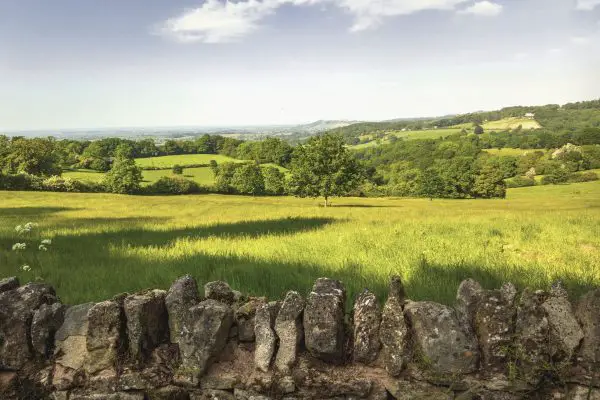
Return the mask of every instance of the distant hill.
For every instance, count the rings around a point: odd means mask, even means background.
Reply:
[[[498,131],[515,129],[521,124],[523,129],[538,129],[542,128],[552,133],[565,133],[588,127],[600,127],[600,99],[596,100],[586,101],[561,105],[553,104],[541,106],[520,106],[508,107],[493,111],[481,111],[464,114],[430,118],[398,119],[376,122],[362,122],[332,129],[328,132],[341,134],[346,137],[355,139],[370,135],[379,135],[397,131],[415,131],[445,128],[470,127],[474,124],[485,124],[489,129]],[[522,122],[507,124],[506,121],[526,121]]]

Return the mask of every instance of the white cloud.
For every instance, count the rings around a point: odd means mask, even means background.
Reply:
[[[576,8],[579,10],[589,11],[594,9],[595,7],[600,5],[600,0],[578,0]]]
[[[476,3],[465,9],[459,11],[459,13],[466,14],[470,14],[484,16],[496,16],[500,14],[503,10],[503,6],[499,4],[485,0]]]
[[[573,44],[580,45],[585,45],[589,44],[591,40],[589,37],[581,36],[574,36],[576,37],[571,37],[571,41]]]
[[[198,42],[213,43],[233,41],[254,31],[259,27],[259,22],[274,11],[280,4],[274,1],[259,1],[253,0],[235,3],[216,0],[209,0],[200,7],[190,10],[178,17],[167,20],[159,31],[182,42]]]
[[[208,0],[202,6],[186,11],[182,15],[168,20],[159,27],[158,32],[163,35],[172,37],[181,42],[198,42],[213,43],[234,41],[253,32],[258,29],[263,19],[274,12],[281,6],[288,4],[297,6],[314,5],[326,6],[330,5],[341,9],[354,17],[354,23],[349,30],[356,32],[378,27],[385,18],[402,15],[406,15],[426,10],[454,10],[456,6],[469,0],[261,0],[244,0],[236,2],[215,0]]]

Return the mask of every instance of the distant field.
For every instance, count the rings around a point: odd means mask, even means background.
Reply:
[[[493,155],[504,156],[518,156],[523,155],[529,152],[541,151],[546,152],[548,151],[545,149],[519,149],[507,148],[503,148],[501,149],[484,149],[483,151]]]
[[[105,173],[95,171],[91,170],[77,170],[73,171],[69,170],[70,171],[63,171],[62,176],[66,178],[69,178],[81,181],[98,182],[102,181],[105,175]]]
[[[199,184],[206,186],[214,185],[214,175],[210,167],[185,168],[182,177],[193,180]],[[105,174],[91,170],[77,170],[75,171],[67,171],[63,172],[62,176],[82,181],[99,182],[103,179]],[[142,173],[143,178],[142,187],[156,181],[162,177],[168,176],[169,177],[175,176],[170,169],[165,170],[143,170]],[[266,167],[271,166],[276,168],[285,174],[289,172],[286,168],[270,163],[268,164],[263,164],[262,167]]]
[[[537,121],[527,118],[522,118],[513,117],[509,118],[505,118],[497,121],[489,121],[481,124],[485,131],[501,131],[514,129],[521,125],[524,130],[533,129],[538,129],[542,127]],[[451,128],[472,130],[473,126],[473,123],[465,123],[461,124],[453,125]]]
[[[123,195],[35,192],[0,192],[0,276],[16,275],[24,282],[40,277],[55,286],[60,297],[67,305],[102,300],[125,291],[131,292],[146,288],[167,288],[175,278],[187,274],[195,275],[200,285],[221,278],[243,292],[280,299],[287,290],[295,289],[306,295],[316,278],[326,276],[343,280],[348,288],[348,303],[365,288],[373,289],[380,301],[386,299],[389,276],[399,273],[405,282],[409,298],[454,304],[456,289],[463,278],[475,278],[487,288],[495,288],[510,280],[519,287],[545,288],[559,278],[574,296],[600,285],[600,181],[578,184],[509,189],[507,200],[472,200],[376,199],[353,198],[333,199],[333,208],[317,207],[322,200],[210,195],[140,197]],[[34,236],[35,241],[16,237],[14,226],[32,221],[39,224],[40,233]],[[28,242],[28,259],[10,249],[15,241]],[[37,253],[37,244],[43,238],[53,239],[49,252]],[[33,268],[29,273],[19,269],[25,262]]]
[[[409,140],[424,139],[435,139],[452,135],[461,132],[462,129],[450,128],[441,128],[439,129],[434,129],[410,131],[392,131],[387,133],[385,138],[380,139],[380,144],[390,144],[389,137],[392,136]],[[376,140],[372,140],[372,141],[348,147],[355,150],[364,148],[373,147],[379,145]],[[360,138],[370,138],[372,135],[364,135]]]
[[[238,160],[227,156],[215,154],[186,154],[184,155],[177,155],[143,158],[139,158],[134,161],[141,167],[171,167],[174,165],[178,164],[182,166],[198,164],[209,164],[211,160],[215,160],[217,163],[230,162],[242,162],[242,160]]]
[[[517,128],[520,125],[522,125],[522,129],[526,130],[531,129],[538,129],[542,127],[537,121],[527,118],[506,118],[496,121],[491,121],[481,124],[485,131],[490,131],[495,130],[497,131],[513,129]]]
[[[200,167],[198,168],[184,168],[183,175],[178,175],[181,177],[192,180],[204,186],[209,186],[214,184],[214,175],[210,167]],[[158,180],[162,177],[171,177],[175,176],[171,170],[142,170],[143,180],[143,184],[148,184]]]

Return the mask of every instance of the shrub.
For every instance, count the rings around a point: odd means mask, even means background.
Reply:
[[[535,185],[535,181],[533,178],[525,176],[519,176],[509,179],[506,180],[506,184],[508,188],[530,187]]]
[[[40,177],[24,173],[17,174],[10,174],[4,175],[0,174],[0,189],[5,190],[11,190],[36,191],[43,190],[43,179]]]
[[[183,173],[183,167],[181,165],[175,164],[172,168],[172,173],[176,175],[182,175]]]
[[[237,168],[232,177],[231,181],[231,185],[237,193],[253,195],[259,195],[265,193],[265,184],[263,175],[260,166],[256,164],[243,164],[241,167]]]
[[[84,186],[80,181],[75,180],[71,178],[64,178],[60,176],[52,176],[42,181],[43,190],[47,191],[60,192],[81,192],[85,191]]]
[[[87,163],[87,168],[102,172],[106,172],[110,169],[110,165],[108,161],[99,158],[95,158],[95,159],[90,160],[88,164]]]
[[[206,190],[195,182],[181,177],[161,177],[160,179],[145,188],[144,192],[151,194],[173,194],[177,195],[186,194],[199,193],[206,192]]]
[[[118,158],[115,162],[112,168],[106,175],[104,183],[110,192],[124,194],[131,194],[140,190],[140,183],[142,180],[142,174],[140,168],[135,163],[134,159],[122,158]]]
[[[585,182],[596,181],[599,179],[598,174],[592,171],[585,171],[587,172],[572,174],[569,178],[569,182],[577,183],[578,182]]]

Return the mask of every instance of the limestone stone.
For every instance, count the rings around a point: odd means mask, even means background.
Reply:
[[[34,312],[31,327],[31,336],[32,346],[35,351],[46,358],[50,358],[54,351],[55,332],[60,328],[63,323],[65,314],[67,307],[59,302],[50,305],[46,304],[42,304],[39,309]]]
[[[105,301],[95,304],[88,312],[88,326],[86,338],[86,346],[88,353],[88,357],[86,365],[86,370],[88,374],[93,375],[103,372],[108,375],[116,375],[118,360],[126,344],[127,339],[125,333],[125,316],[121,304],[115,301]]]
[[[289,372],[296,362],[298,350],[303,338],[302,315],[305,303],[301,295],[297,292],[293,291],[289,291],[286,295],[277,314],[274,327],[276,335],[279,339],[279,347],[277,351],[275,363],[278,370],[282,372]]]
[[[233,304],[235,301],[235,294],[231,288],[226,282],[220,281],[208,282],[204,287],[205,295],[205,299],[211,299],[225,303],[229,305]]]
[[[307,299],[304,315],[304,322],[305,342],[307,350],[315,357],[327,362],[336,363],[343,363],[344,353],[345,333],[344,318],[346,293],[342,282],[326,278],[319,278],[315,283]]]
[[[505,370],[509,352],[508,350],[512,343],[515,328],[514,323],[516,312],[515,300],[516,290],[512,284],[505,284],[502,289],[496,290],[488,290],[484,291],[479,294],[479,300],[476,306],[474,320],[475,332],[479,341],[481,353],[481,364],[484,369],[494,372],[500,372]]]
[[[181,331],[184,319],[188,316],[188,309],[198,304],[200,300],[197,283],[195,279],[190,275],[186,275],[176,280],[171,286],[165,298],[165,303],[168,314],[170,337],[171,343],[178,343],[182,333]]]
[[[87,356],[86,339],[88,328],[88,313],[95,303],[87,303],[70,307],[65,311],[64,321],[62,325],[55,335],[56,344],[55,349],[55,368],[53,378],[53,385],[59,390],[65,390],[83,384],[85,377],[85,364]]]
[[[575,317],[571,303],[569,302],[567,292],[559,286],[555,285],[552,290],[549,298],[541,305],[548,319],[550,355],[554,361],[570,360],[578,347],[584,336],[581,328]]]
[[[399,277],[393,277],[390,284],[390,288],[388,298],[383,308],[380,329],[380,338],[382,346],[383,360],[385,368],[390,375],[395,376],[399,375],[403,369],[407,336],[408,332],[403,311],[403,306],[405,302],[403,289],[398,288],[403,286]]]
[[[256,344],[254,357],[254,361],[256,368],[264,372],[269,370],[277,345],[277,337],[274,330],[275,320],[281,306],[280,302],[272,302],[262,305],[257,309],[255,317],[255,338]]]
[[[235,319],[238,330],[237,334],[240,342],[253,342],[255,339],[255,317],[257,309],[267,302],[265,298],[252,298],[237,309],[235,313]]]
[[[525,381],[535,385],[538,381],[542,372],[542,368],[550,363],[550,358],[548,346],[549,328],[548,319],[545,310],[541,307],[547,297],[547,293],[540,291],[533,291],[527,288],[522,293],[517,309],[515,340],[514,344],[516,357],[521,368],[521,374]]]
[[[592,365],[600,361],[600,289],[596,289],[582,296],[577,305],[575,313],[577,319],[581,325],[584,336],[578,355],[585,364]]]
[[[216,300],[208,299],[189,309],[189,317],[184,320],[182,331],[184,334],[180,337],[179,344],[181,355],[182,364],[180,372],[198,378],[203,375],[226,345],[227,337],[233,321],[233,310],[227,305]]]
[[[462,328],[454,310],[441,304],[430,302],[410,302],[404,307],[405,314],[412,328],[412,336],[419,363],[436,373],[457,375],[470,373],[476,371],[479,354],[477,341]]]
[[[135,362],[139,364],[145,362],[149,356],[152,350],[162,343],[168,341],[168,316],[165,304],[166,291],[160,290],[151,290],[134,294],[126,297],[124,301],[124,312],[125,312],[130,355]]]
[[[54,289],[49,285],[38,283],[30,283],[0,293],[0,367],[19,369],[33,356],[29,339],[31,332],[31,323],[35,311],[44,304],[52,304],[58,301]],[[13,279],[6,285],[10,287],[15,285]]]
[[[18,278],[16,277],[9,277],[0,280],[0,293],[1,293],[18,288],[20,284]]]
[[[364,290],[358,297],[355,302],[353,310],[353,332],[354,336],[353,345],[353,355],[354,361],[367,364],[371,363],[376,360],[381,345],[380,340],[380,328],[382,317],[382,313],[375,295],[367,290]]]

